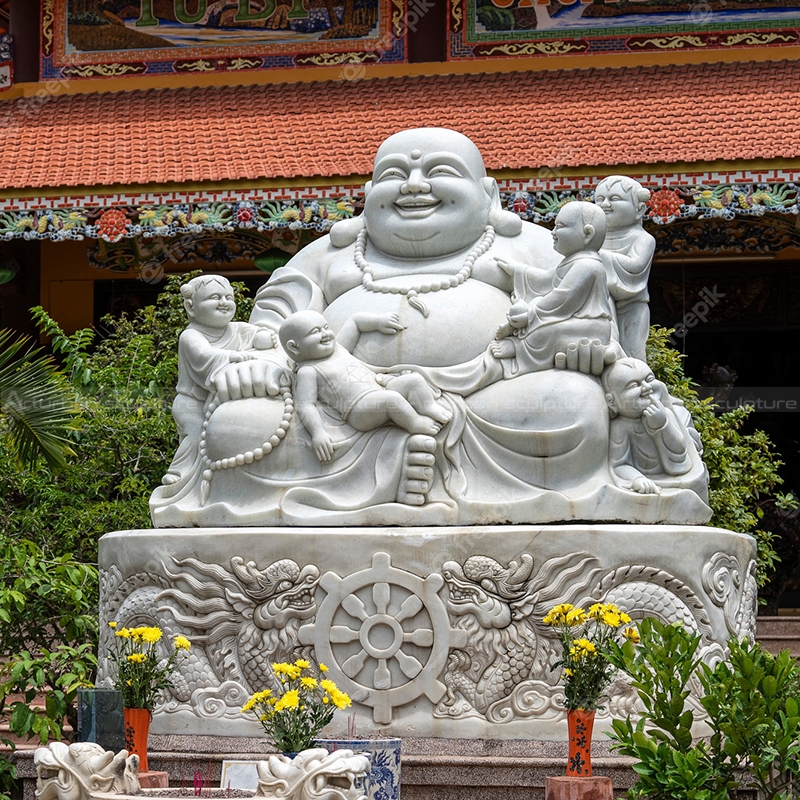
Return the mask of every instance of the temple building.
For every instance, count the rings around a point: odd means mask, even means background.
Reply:
[[[674,329],[673,342],[686,355],[687,373],[730,407],[745,401],[757,405],[750,424],[768,431],[786,462],[784,488],[800,492],[798,432],[800,345],[800,3],[793,0],[710,0],[706,3],[620,0],[98,0],[0,0],[0,326],[33,333],[27,309],[39,303],[69,332],[152,301],[166,274],[197,269],[223,273],[256,288],[303,246],[329,231],[333,222],[359,214],[376,147],[392,132],[413,126],[453,127],[476,142],[508,208],[527,220],[549,226],[565,200],[590,199],[601,177],[628,174],[650,189],[647,228],[658,240],[649,289],[652,321]],[[800,607],[800,591],[785,602]]]

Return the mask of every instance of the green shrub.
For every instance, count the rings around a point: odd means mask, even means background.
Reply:
[[[78,687],[92,684],[96,671],[98,584],[97,541],[107,531],[150,527],[148,497],[166,470],[177,445],[177,435],[170,411],[177,375],[177,340],[186,323],[180,285],[194,274],[169,279],[156,304],[127,317],[103,320],[109,334],[95,345],[95,333],[89,329],[67,336],[41,308],[32,311],[39,328],[51,338],[51,347],[63,365],[77,413],[67,439],[73,453],[62,469],[54,470],[41,459],[29,468],[20,469],[14,443],[2,433],[9,420],[0,417],[0,651],[10,657],[0,669],[0,705],[15,735],[42,740],[63,738],[66,722],[76,728],[76,696]],[[248,318],[253,303],[242,296],[245,287],[235,283],[240,318]],[[9,787],[14,771],[5,759],[0,759],[0,789]],[[37,692],[46,698],[43,710],[30,704]],[[23,696],[12,702],[11,695]]]
[[[783,507],[793,504],[793,497],[775,493],[782,482],[778,470],[782,463],[766,433],[758,430],[751,434],[743,434],[740,429],[751,412],[749,408],[741,408],[720,414],[716,413],[711,399],[700,399],[692,381],[685,376],[682,366],[682,355],[668,344],[669,329],[652,327],[646,356],[657,378],[667,384],[671,394],[684,402],[702,439],[704,449],[703,458],[709,472],[709,501],[713,514],[710,525],[754,536],[757,543],[757,580],[760,587],[765,584],[777,558],[773,543],[773,532],[759,528],[759,521],[763,515],[761,504],[770,497]]]
[[[741,788],[757,787],[763,800],[796,800],[800,786],[800,667],[787,651],[773,657],[756,643],[729,641],[730,659],[711,668],[696,657],[701,638],[675,623],[669,625],[647,618],[640,625],[641,644],[637,646],[630,642],[611,648],[609,660],[630,676],[645,710],[635,726],[630,718],[612,721],[612,749],[638,760],[633,768],[639,779],[627,795],[633,800],[729,800]],[[710,736],[695,740],[692,736],[693,711],[688,701],[692,685],[701,695],[700,703],[707,714]]]

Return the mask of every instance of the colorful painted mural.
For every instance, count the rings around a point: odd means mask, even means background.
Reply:
[[[0,29],[0,92],[11,87],[13,78],[12,38],[10,34],[4,33]]]
[[[450,60],[588,54],[594,55],[654,51],[707,50],[769,46],[796,45],[800,39],[800,3],[794,0],[612,0],[450,0]]]
[[[345,69],[372,63],[404,62],[406,58],[404,15],[406,0],[43,0],[42,51],[42,79],[63,79],[197,73],[340,65]]]

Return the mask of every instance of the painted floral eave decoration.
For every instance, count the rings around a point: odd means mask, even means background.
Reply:
[[[188,233],[229,232],[242,229],[267,233],[280,228],[311,230],[325,234],[336,221],[354,216],[362,198],[345,196],[338,198],[255,202],[248,201],[210,202],[83,208],[0,211],[0,240],[23,239],[78,240],[88,237],[112,242],[135,237],[169,237]],[[754,184],[654,188],[648,206],[648,217],[655,225],[665,225],[679,219],[701,219],[761,216],[768,212],[790,215],[800,214],[800,191],[796,183]],[[539,223],[551,222],[565,203],[575,200],[593,201],[594,190],[569,190],[561,191],[501,191],[502,205],[526,220]]]

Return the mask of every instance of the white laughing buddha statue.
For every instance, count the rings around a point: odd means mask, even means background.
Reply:
[[[339,407],[313,396],[331,458],[319,458],[309,431],[295,412],[296,363],[282,348],[261,352],[256,358],[223,364],[212,377],[196,461],[175,483],[157,488],[150,505],[156,527],[248,525],[472,525],[579,520],[701,524],[709,520],[704,467],[694,446],[688,450],[686,472],[648,495],[634,492],[615,481],[609,453],[611,419],[600,374],[621,352],[615,321],[604,317],[598,332],[589,318],[575,328],[583,332],[578,341],[560,343],[535,370],[503,371],[492,351],[512,305],[521,301],[544,308],[561,260],[548,231],[502,209],[495,179],[487,176],[480,152],[467,137],[447,129],[425,128],[403,131],[388,138],[377,151],[372,179],[366,184],[364,214],[335,224],[330,235],[312,243],[274,273],[258,294],[250,322],[276,333],[291,314],[309,311],[322,315],[337,336],[362,314],[394,319],[397,325],[360,331],[352,350],[353,364],[366,365],[381,385],[419,374],[444,410],[434,429],[422,434],[392,422],[354,427]],[[515,292],[514,273],[521,265],[527,277],[527,297]]]

